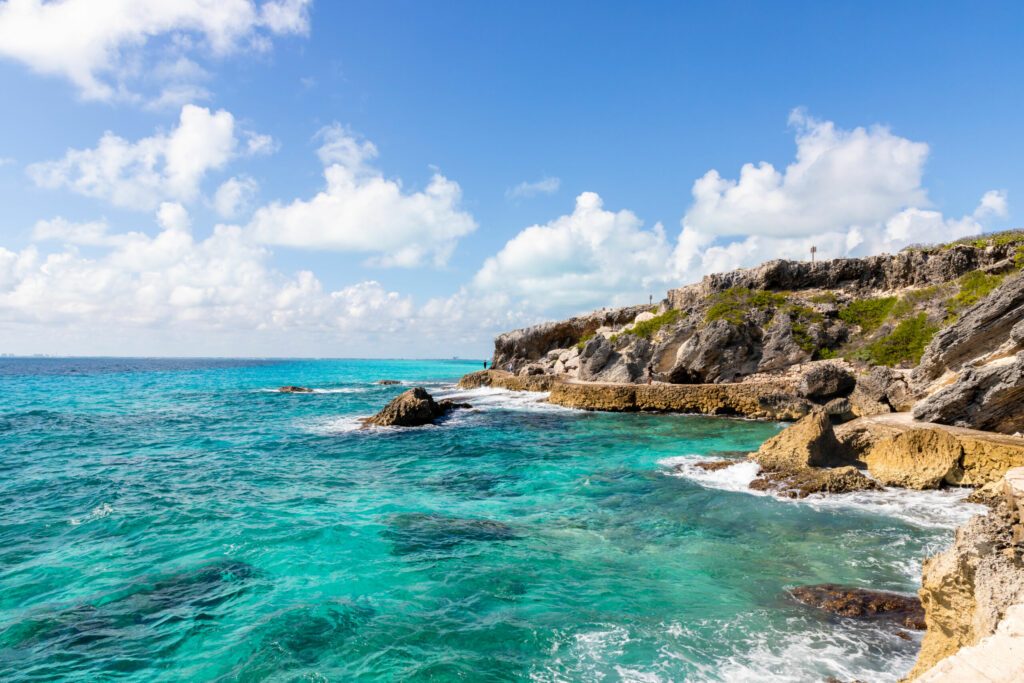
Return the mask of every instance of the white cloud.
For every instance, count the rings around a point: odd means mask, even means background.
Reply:
[[[213,207],[222,218],[234,218],[247,209],[252,203],[259,188],[257,181],[250,177],[244,176],[230,178],[219,186],[213,198]]]
[[[521,182],[515,186],[506,190],[506,197],[512,199],[528,198],[536,196],[540,194],[553,194],[559,190],[561,180],[557,177],[545,177],[539,180],[531,182],[525,181]]]
[[[0,157],[0,167],[12,165],[16,163],[15,159],[11,157]]]
[[[667,281],[671,250],[660,223],[649,230],[643,229],[643,223],[632,211],[606,211],[600,197],[591,191],[578,196],[572,214],[562,216],[546,224],[530,226],[513,237],[495,256],[488,258],[473,280],[474,289],[482,292],[503,293],[527,301],[531,307],[541,310],[565,308],[579,309],[621,303],[634,303],[647,298],[648,292],[660,296]]]
[[[372,142],[361,140],[342,127],[334,125],[317,134],[324,141],[318,153],[325,166],[326,188],[309,200],[297,199],[288,204],[276,202],[257,210],[248,227],[254,238],[263,243],[308,249],[320,249],[371,254],[370,262],[377,265],[410,267],[430,263],[440,266],[446,263],[458,239],[475,230],[476,223],[471,215],[460,208],[461,188],[457,183],[436,172],[425,189],[417,192],[405,192],[400,181],[387,179],[371,163],[378,153]]]
[[[217,226],[209,237],[197,241],[189,231],[189,216],[182,205],[167,203],[160,207],[157,218],[162,229],[153,237],[137,232],[111,235],[103,222],[75,224],[59,219],[40,222],[35,229],[37,238],[56,238],[76,243],[108,246],[104,255],[86,259],[73,247],[43,256],[35,245],[17,253],[0,247],[0,323],[100,328],[109,340],[114,331],[138,328],[221,331],[228,333],[263,331],[277,333],[291,330],[328,333],[337,339],[354,330],[362,334],[397,330],[415,313],[410,299],[387,290],[373,280],[327,292],[312,273],[302,270],[290,278],[269,266],[270,252],[249,241],[239,227]]]
[[[716,235],[760,235],[783,236],[808,235],[881,222],[904,208],[927,205],[927,196],[920,183],[929,150],[927,145],[896,136],[885,127],[857,128],[851,131],[839,130],[833,122],[815,120],[797,109],[789,119],[796,131],[797,157],[782,173],[769,163],[744,164],[738,180],[726,179],[712,169],[694,183],[692,192],[694,200],[684,219],[685,224],[701,232]]]
[[[22,62],[38,73],[63,77],[74,84],[84,99],[103,100],[122,99],[138,101],[145,99],[136,90],[147,78],[179,89],[191,81],[180,69],[167,80],[161,79],[159,71],[169,52],[171,57],[184,57],[183,52],[195,52],[222,57],[247,49],[266,50],[273,35],[305,35],[309,30],[308,15],[309,0],[270,0],[260,3],[250,0],[105,0],[98,2],[91,0],[11,0],[0,5],[0,55]],[[162,54],[154,65],[145,50],[148,44],[164,37],[170,46],[156,51]],[[174,101],[167,90],[155,96],[155,101]]]
[[[26,171],[38,186],[50,188],[66,187],[76,193],[105,200],[119,207],[151,210],[164,200],[191,202],[197,198],[202,180],[208,172],[223,168],[237,153],[239,133],[233,114],[224,110],[212,111],[193,105],[186,105],[181,110],[178,126],[168,133],[160,132],[133,143],[108,131],[101,138],[94,149],[69,149],[61,160],[31,164]],[[248,138],[247,146],[262,151],[269,145],[268,137],[242,131],[241,135]]]
[[[693,183],[693,202],[682,221],[682,229],[674,251],[673,272],[678,280],[691,281],[705,274],[752,266],[773,258],[808,259],[811,245],[816,246],[819,259],[861,256],[899,250],[914,243],[939,243],[982,232],[988,219],[1007,215],[1007,198],[1004,191],[987,191],[972,214],[952,219],[929,207],[927,192],[921,182],[929,146],[894,135],[889,129],[879,126],[843,131],[830,122],[817,120],[796,109],[789,119],[796,132],[796,158],[781,174],[769,163],[743,165],[739,180],[725,180],[713,169]]]
[[[108,233],[109,227],[106,221],[73,222],[60,217],[38,221],[33,228],[32,236],[35,241],[59,241],[67,244],[86,245],[104,245],[109,244],[110,237]]]

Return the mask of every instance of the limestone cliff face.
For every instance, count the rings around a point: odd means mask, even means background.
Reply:
[[[963,647],[972,646],[995,633],[1000,622],[1011,607],[1024,601],[1024,566],[1020,536],[1022,503],[1024,499],[1024,470],[1011,470],[1004,481],[1005,498],[990,514],[976,517],[958,530],[952,548],[926,561],[923,571],[921,597],[927,628],[917,662],[909,677],[915,679]],[[961,665],[961,670],[984,669],[988,665],[980,660],[974,667]],[[926,680],[957,680],[929,674]],[[986,678],[977,680],[1015,680]]]
[[[966,285],[958,279],[969,273],[1001,278],[1018,267],[1014,259],[1019,242],[993,240],[983,246],[962,244],[871,257],[820,262],[772,261],[759,267],[706,276],[701,282],[671,291],[658,305],[608,309],[558,322],[550,322],[500,335],[495,341],[494,367],[517,374],[549,374],[560,378],[609,383],[644,383],[650,379],[671,384],[712,384],[744,381],[756,374],[784,373],[794,366],[838,355],[886,365],[913,367],[929,338],[952,318],[947,308],[968,298],[954,299]],[[895,379],[889,376],[871,399],[855,403],[856,413],[909,409],[913,393],[934,393],[933,382],[949,368],[959,367],[980,348],[1008,338],[1014,321],[1024,320],[1024,293],[1006,285],[990,303],[964,312],[956,325],[940,332],[912,389],[902,376],[902,388],[886,394]],[[976,371],[945,404],[995,402],[1006,405],[1017,398],[1018,367],[992,366],[991,372]],[[1017,423],[997,416],[987,420],[1006,432]],[[964,424],[980,427],[982,418],[970,417]],[[943,416],[961,409],[949,407]]]
[[[938,333],[926,350],[912,377],[915,388],[926,397],[913,408],[915,417],[922,420],[1009,433],[1024,431],[1024,306],[1024,276],[1018,275],[1006,279],[996,290],[967,310],[956,323]]]

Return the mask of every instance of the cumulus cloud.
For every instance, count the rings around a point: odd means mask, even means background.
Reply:
[[[194,82],[204,80],[201,68],[183,52],[223,57],[245,50],[268,50],[272,36],[308,34],[308,0],[174,0],[104,0],[98,3],[91,0],[10,0],[0,5],[0,54],[24,64],[37,73],[62,77],[72,82],[84,99],[109,101],[115,99],[180,104],[183,96],[198,97],[204,92]],[[156,81],[157,94],[142,96],[137,90],[147,79]],[[145,48],[155,41],[158,46],[156,62]]]
[[[262,243],[307,249],[318,249],[369,254],[370,264],[409,267],[429,263],[439,266],[445,264],[459,239],[476,229],[476,222],[469,213],[461,209],[461,187],[436,171],[424,191],[405,192],[400,181],[385,178],[372,164],[378,153],[373,143],[359,138],[343,127],[335,125],[322,130],[317,136],[324,142],[317,152],[325,167],[326,188],[308,200],[298,199],[286,204],[275,202],[256,211],[248,227],[254,238]]]
[[[922,177],[929,150],[927,144],[898,136],[882,125],[843,131],[832,122],[817,120],[798,109],[791,114],[790,122],[796,134],[796,159],[781,172],[767,162],[743,165],[738,180],[725,179],[713,169],[693,183],[693,202],[682,220],[682,229],[674,249],[672,270],[678,280],[692,280],[704,274],[751,266],[772,258],[808,259],[811,245],[817,247],[818,258],[852,257],[899,250],[914,243],[939,243],[982,232],[990,219],[1007,215],[1008,205],[1005,191],[986,191],[974,212],[955,219],[931,208]]]
[[[264,152],[273,143],[265,141],[266,136],[240,131],[232,114],[224,110],[213,111],[194,105],[186,105],[181,109],[178,126],[169,132],[163,132],[132,142],[108,131],[101,138],[96,147],[88,149],[69,149],[62,159],[29,165],[27,171],[37,185],[48,188],[67,188],[79,194],[105,200],[119,207],[151,210],[164,200],[191,202],[199,195],[201,182],[208,172],[224,168],[238,153],[240,135],[247,139],[246,148],[255,151]]]
[[[250,206],[259,188],[257,181],[250,177],[244,176],[230,178],[219,186],[213,197],[213,207],[222,218],[234,218]]]
[[[527,227],[506,243],[496,255],[487,259],[472,281],[478,291],[503,293],[528,300],[535,308],[546,309],[594,307],[618,303],[634,303],[647,297],[654,287],[662,288],[666,281],[671,249],[660,223],[648,230],[637,216],[629,210],[611,211],[604,208],[601,198],[593,192],[584,192],[577,197],[573,213],[559,217],[545,224]]]
[[[161,230],[153,237],[140,232],[111,235],[103,222],[76,224],[60,219],[38,223],[35,232],[38,239],[60,239],[73,244],[102,245],[108,247],[99,257],[84,257],[72,246],[43,256],[34,245],[17,253],[0,247],[0,322],[94,326],[99,328],[124,329],[135,327],[244,331],[262,330],[275,331],[302,330],[326,331],[337,336],[356,328],[361,334],[395,329],[413,314],[412,301],[369,280],[328,292],[311,272],[302,271],[288,277],[269,266],[270,252],[250,241],[239,227],[218,225],[209,237],[199,240],[191,234],[188,212],[180,204],[164,203],[156,214]]]
[[[530,198],[542,194],[553,194],[558,191],[561,182],[559,177],[545,177],[537,181],[530,182],[524,181],[506,190],[506,197],[510,199],[515,199]]]
[[[785,236],[808,235],[881,222],[904,208],[927,205],[927,196],[920,183],[929,150],[928,145],[897,136],[883,126],[842,131],[831,122],[815,120],[800,109],[791,114],[790,122],[796,133],[796,159],[781,172],[768,162],[744,164],[737,180],[723,178],[717,170],[710,170],[692,186],[693,203],[684,220],[685,224],[701,232],[716,235],[758,235]]]

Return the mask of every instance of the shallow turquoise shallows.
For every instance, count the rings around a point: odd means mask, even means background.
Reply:
[[[747,493],[748,464],[709,473],[691,466],[705,457],[738,457],[778,431],[780,424],[674,415],[585,413],[536,403],[537,396],[489,390],[458,392],[451,382],[480,365],[455,361],[233,361],[0,359],[0,680],[264,681],[376,680],[699,681],[895,680],[909,668],[918,644],[887,628],[826,617],[787,598],[786,587],[826,581],[905,591],[914,590],[922,557],[949,541],[952,526],[971,512],[954,494],[869,494],[800,504]],[[465,395],[474,406],[433,427],[360,430],[358,420],[414,384],[439,395]],[[316,394],[284,394],[272,390],[285,383],[315,387]],[[401,380],[401,386],[377,386],[379,379]]]

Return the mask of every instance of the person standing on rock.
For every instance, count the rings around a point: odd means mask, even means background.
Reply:
[[[484,360],[483,363],[483,369],[486,370],[488,364],[486,360]]]
[[[647,380],[647,384],[650,385],[653,383],[653,360],[646,367]]]

